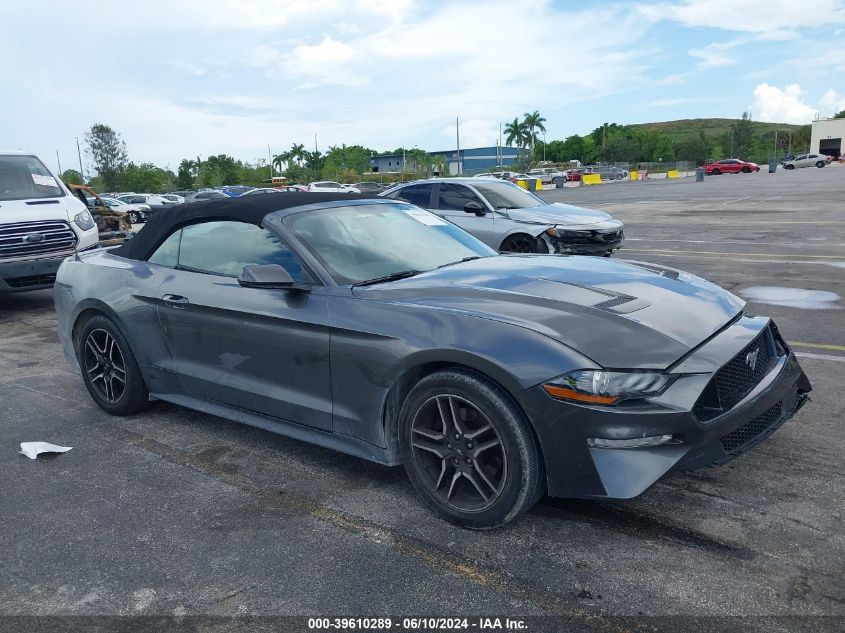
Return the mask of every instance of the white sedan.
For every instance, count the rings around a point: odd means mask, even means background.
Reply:
[[[792,160],[786,161],[783,164],[784,169],[790,170],[798,168],[813,167],[823,168],[831,162],[831,157],[819,154],[806,154],[804,155],[799,155]]]
[[[360,190],[351,186],[346,186],[333,181],[319,181],[317,182],[313,182],[308,185],[308,191],[315,192],[338,193],[360,193]]]

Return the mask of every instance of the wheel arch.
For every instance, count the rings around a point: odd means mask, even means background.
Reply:
[[[543,237],[547,228],[551,228],[555,225],[547,224],[545,225],[536,225],[538,232],[535,234],[530,230],[525,227],[514,227],[503,236],[498,249],[500,252],[506,242],[510,239],[516,237],[524,237],[528,239],[543,242],[544,245],[548,246]]]
[[[130,346],[131,352],[135,353],[135,349],[132,349],[131,342],[126,334],[126,329],[122,320],[113,309],[104,302],[100,300],[91,298],[80,302],[75,311],[70,331],[74,351],[78,351],[78,339],[82,326],[91,318],[97,315],[101,315],[106,317],[113,321],[123,334]]]
[[[484,359],[468,353],[447,355],[449,357],[433,358],[419,357],[410,362],[397,377],[386,394],[382,409],[382,421],[386,455],[390,463],[399,464],[398,427],[401,410],[407,396],[421,379],[436,372],[451,369],[468,372],[490,383],[501,391],[523,415],[537,442],[538,450],[542,453],[539,438],[529,416],[515,395],[522,389],[519,383],[502,368]]]

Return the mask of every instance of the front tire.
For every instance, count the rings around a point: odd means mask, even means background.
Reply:
[[[525,234],[519,234],[510,236],[504,240],[500,248],[500,252],[517,253],[547,253],[548,249],[541,249],[541,240]]]
[[[752,170],[748,167],[743,167],[741,171],[744,173],[750,173],[751,171]]]
[[[406,471],[416,491],[433,511],[448,521],[469,529],[490,529],[507,523],[534,506],[545,491],[543,463],[537,441],[523,413],[502,389],[471,371],[455,369],[436,372],[422,379],[407,397],[400,413],[399,430],[400,448]]]
[[[140,219],[138,213],[134,211],[130,211],[128,214],[129,220],[132,225],[139,223]]]
[[[97,405],[104,411],[113,415],[122,416],[134,414],[147,406],[149,394],[134,355],[125,337],[112,320],[102,315],[96,315],[84,323],[77,338],[77,356],[86,388]]]
[[[795,165],[793,165],[789,164],[791,165],[786,165],[785,164],[784,169],[788,170],[792,170],[795,169]]]
[[[711,173],[713,174],[711,175],[720,175],[721,173],[722,172],[718,169],[713,169]]]

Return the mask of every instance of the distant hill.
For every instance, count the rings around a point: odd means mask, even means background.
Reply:
[[[700,119],[684,119],[680,120],[635,124],[630,125],[631,128],[643,128],[656,130],[666,135],[676,144],[681,142],[692,136],[697,136],[701,130],[707,137],[715,137],[730,132],[731,125],[739,121],[739,119],[717,118],[702,118]],[[760,122],[752,120],[754,136],[759,138],[767,133],[789,131],[795,133],[803,126],[783,123]]]

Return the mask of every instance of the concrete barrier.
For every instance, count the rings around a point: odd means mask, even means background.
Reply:
[[[671,179],[678,178],[679,178],[679,171],[677,170],[669,170],[666,177]]]
[[[584,185],[594,185],[601,184],[601,174],[583,174],[581,181]]]
[[[634,181],[639,180],[639,171],[637,170],[633,170],[629,172],[629,177],[631,181]]]

